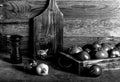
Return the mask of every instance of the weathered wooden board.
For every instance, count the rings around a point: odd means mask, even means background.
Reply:
[[[12,19],[10,18],[14,19],[18,18],[16,19],[27,19],[35,16],[42,12],[44,9],[45,11],[45,9],[48,4],[46,0],[46,2],[44,1],[45,2],[41,1],[37,1],[33,2],[32,0],[32,2],[26,1],[9,1],[5,3],[4,4],[6,9],[5,12],[7,13],[6,16],[7,19]]]
[[[101,66],[104,71],[112,70],[116,70],[120,69],[120,57],[116,58],[110,58],[106,59],[94,60],[83,61],[82,64],[83,62],[83,67],[88,67],[92,65],[96,64],[100,66]]]
[[[94,42],[94,38],[99,37],[107,37],[109,36],[120,37],[119,31],[120,29],[120,8],[119,3],[120,5],[120,0],[56,0],[59,8],[62,12],[64,15],[65,20],[64,23],[65,24],[64,29],[64,47],[69,46],[82,43],[81,44],[86,42],[86,43],[91,41],[91,43]],[[2,30],[7,33],[6,34],[14,33],[14,31],[17,34],[18,31],[16,32],[14,30],[14,28],[9,27],[9,23],[11,22],[15,23],[16,21],[17,20],[21,20],[16,22],[21,22],[22,23],[25,22],[27,22],[22,20],[28,20],[30,18],[34,17],[39,14],[43,12],[47,7],[49,3],[49,0],[10,0],[5,0],[4,5],[5,5],[4,8],[3,17],[5,17],[4,22],[2,19],[1,23],[7,23],[8,24],[6,28],[0,28]],[[89,40],[84,42],[81,37],[84,37],[84,40]],[[25,36],[28,31],[26,30],[24,32],[26,31],[25,35],[23,34],[25,33],[21,34]],[[11,28],[10,32],[5,30],[9,29],[10,28]],[[1,0],[2,4],[4,2]],[[90,39],[93,38],[93,40]],[[86,38],[91,38],[89,39]],[[17,30],[17,28],[15,29]],[[18,29],[19,30],[20,30],[19,28]],[[22,30],[21,31],[22,33]],[[81,41],[82,39],[82,42]]]
[[[13,24],[8,23],[10,24],[5,24],[1,25],[2,27],[1,33],[4,34],[8,34],[12,35],[16,34],[20,35],[24,37],[25,36],[29,36],[29,26],[30,25],[26,24],[17,23],[19,24],[11,23]]]
[[[55,54],[58,49],[60,50],[62,48],[63,40],[63,15],[61,11],[59,9],[55,0],[50,0],[49,5],[45,11],[43,13],[39,15],[34,18],[34,37],[33,35],[34,39],[34,55],[40,55],[39,52],[40,50],[44,50],[48,49],[48,53]]]
[[[105,36],[105,37],[109,36],[120,37],[120,31],[119,33],[120,28],[120,24],[119,22],[120,20],[117,18],[109,18],[111,17],[107,18],[98,18],[90,19],[86,17],[86,19],[79,18],[78,20],[78,18],[74,19],[69,19],[65,21],[64,32],[64,36],[86,36],[90,37],[90,36],[94,37],[98,36],[99,37]]]
[[[65,17],[64,25],[65,23],[64,30],[64,41],[66,41],[66,38],[69,42],[67,45],[79,45],[80,41],[79,38],[84,37],[109,37],[111,36],[116,37],[120,37],[119,30],[120,32],[120,26],[119,19],[120,17],[119,12],[120,14],[119,5],[119,1],[117,0],[109,0],[111,1],[105,0],[94,0],[88,1],[77,0],[73,1],[69,1],[64,3],[64,7],[62,4],[62,6],[60,5],[62,11]],[[65,43],[64,42],[64,46],[67,44]],[[72,43],[74,44],[71,44]]]
[[[58,5],[63,14],[64,14],[65,20],[64,36],[88,36],[86,37],[93,36],[113,36],[118,37],[119,33],[119,27],[120,25],[118,21],[119,21],[120,16],[119,12],[120,13],[119,5],[120,1],[118,0],[57,0]],[[25,19],[33,17],[39,13],[43,13],[41,12],[44,11],[48,4],[48,1],[50,0],[37,0],[31,1],[33,0],[23,1],[11,0],[5,3],[6,7],[6,8],[5,12],[7,13],[6,16],[6,18],[11,19],[17,18],[20,19]],[[117,32],[115,33],[113,32],[117,30]],[[114,29],[115,28],[117,29]]]

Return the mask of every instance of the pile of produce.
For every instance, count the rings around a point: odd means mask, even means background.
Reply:
[[[82,61],[87,60],[100,59],[111,58],[120,57],[120,43],[114,45],[110,43],[100,43],[96,42],[92,44],[87,44],[82,47],[76,45],[68,49],[68,54],[70,54],[70,55],[78,60]]]
[[[82,47],[77,45],[73,46],[67,50],[67,53],[71,56],[77,60],[81,61],[92,60],[106,59],[111,58],[116,58],[120,57],[120,43],[115,44],[109,43],[103,43],[95,42],[92,44],[87,44]],[[87,68],[87,73],[89,73],[89,75],[94,76],[100,76],[102,73],[102,68],[98,65],[94,64]]]

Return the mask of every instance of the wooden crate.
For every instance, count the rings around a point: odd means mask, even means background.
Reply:
[[[103,59],[89,60],[84,61],[80,61],[74,58],[68,54],[67,54],[63,52],[59,52],[58,65],[64,69],[64,70],[68,70],[69,72],[73,72],[78,74],[81,75],[86,67],[88,67],[95,64],[101,66],[103,71],[116,70],[120,69],[120,58],[119,57],[117,58],[113,58]],[[68,66],[61,65],[63,64],[59,62],[64,62],[62,61],[67,61],[63,63],[66,64],[64,63],[68,63],[66,65]]]

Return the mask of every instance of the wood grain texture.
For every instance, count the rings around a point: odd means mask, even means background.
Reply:
[[[60,9],[64,15],[65,19],[64,35],[67,36],[99,36],[114,36],[119,37],[119,31],[115,34],[114,35],[114,31],[119,30],[119,27],[120,25],[118,21],[119,21],[120,16],[119,12],[120,13],[119,5],[120,1],[118,0],[57,0],[58,5]],[[33,17],[44,10],[45,10],[44,8],[46,7],[47,3],[48,0],[37,0],[31,1],[33,0],[23,1],[17,1],[11,0],[7,2],[6,1],[7,17],[7,18],[15,19],[14,18],[22,19],[20,18],[25,19]],[[115,28],[116,28],[116,30],[112,30]],[[37,12],[34,12],[35,11]]]
[[[3,34],[7,34],[14,35],[15,34],[20,35],[24,37],[25,36],[29,36],[29,26],[26,24],[27,25],[23,24],[4,24],[6,25],[2,25],[2,30],[3,28],[2,33]]]
[[[59,49],[61,49],[61,47],[63,43],[62,44],[63,40],[63,15],[59,9],[57,5],[55,0],[50,0],[49,5],[45,11],[41,14],[34,18],[34,38],[35,52],[37,52],[41,49],[44,49],[43,45],[44,46],[48,45],[47,46],[46,48],[45,46],[45,49],[49,49],[50,53],[54,53],[52,54],[57,53],[55,52]]]
[[[62,12],[64,15],[65,20],[64,21],[64,46],[69,46],[71,45],[83,43],[91,41],[91,43],[95,41],[96,41],[96,37],[110,37],[108,36],[120,37],[120,31],[119,33],[120,27],[120,4],[119,6],[120,2],[119,0],[56,0],[59,8]],[[49,0],[10,0],[6,0],[5,4],[6,10],[5,9],[6,15],[6,19],[0,23],[7,22],[7,24],[8,24],[5,29],[4,28],[0,28],[1,30],[6,30],[11,28],[10,32],[8,31],[3,31],[7,34],[12,34],[15,32],[15,34],[20,34],[17,30],[17,29],[20,30],[19,28],[16,28],[16,32],[13,27],[12,29],[10,24],[10,27],[9,24],[11,22],[15,23],[17,19],[18,20],[21,20],[16,22],[20,23],[19,22],[23,23],[24,22],[29,22],[23,20],[27,20],[30,18],[34,17],[39,14],[41,13],[47,8]],[[24,31],[22,35],[24,36],[28,36],[27,33],[29,31],[25,30]],[[27,28],[28,30],[29,28],[29,27]],[[82,38],[83,36],[84,38],[84,39]],[[5,25],[1,26],[2,27]],[[21,32],[23,31],[22,29]],[[86,40],[88,41],[83,41]],[[26,29],[26,27],[24,28]],[[94,39],[91,39],[92,38]]]
[[[73,1],[66,1],[65,0],[64,5],[60,6],[60,8],[63,13],[65,17],[64,25],[65,23],[64,30],[64,45],[79,45],[82,39],[79,38],[86,37],[109,37],[111,36],[116,37],[120,37],[119,30],[120,32],[120,26],[119,19],[120,17],[119,12],[120,14],[119,6],[119,2],[118,0],[112,1],[114,0],[107,1],[109,0],[94,0],[88,1],[77,0]],[[90,40],[88,40],[87,42],[88,44]],[[83,41],[84,44],[87,41]],[[66,41],[69,41],[67,44]],[[92,40],[91,44],[93,42]],[[62,2],[61,4],[63,4]]]
[[[119,5],[120,1],[118,0],[57,0],[58,5],[60,9],[63,13],[65,16],[66,17],[70,18],[70,17],[74,18],[72,17],[82,17],[82,18],[86,17],[86,16],[91,18],[96,17],[104,17],[108,16],[107,17],[115,16],[117,15],[115,14],[120,15],[118,14],[120,10],[119,9]],[[14,14],[15,17],[17,13],[18,14],[22,16],[23,18],[25,14],[29,15],[26,17],[30,18],[28,17],[33,17],[44,10],[47,7],[48,3],[49,0],[30,0],[24,1],[10,0],[4,4],[6,4],[7,11],[8,9],[8,14],[13,16],[12,14]],[[20,16],[19,17],[20,19]]]
[[[6,17],[7,19],[14,18],[18,18],[21,19],[19,18],[24,19],[31,18],[32,17],[40,13],[45,9],[47,2],[46,3],[44,2],[39,1],[38,3],[38,1],[34,2],[22,1],[9,1],[5,3],[4,4],[6,8],[6,12],[5,10],[6,14],[7,12]],[[34,15],[33,14],[34,12]]]
[[[107,37],[109,36],[120,37],[120,32],[119,34],[120,27],[119,18],[97,18],[91,19],[87,18],[85,19],[79,18],[81,19],[76,18],[78,19],[66,19],[65,21],[64,32],[64,36],[86,36],[90,37],[88,36],[97,37],[95,36],[99,37],[103,37],[101,36]]]
[[[88,67],[94,64],[96,64],[102,67],[103,70],[104,68],[104,71],[113,70],[119,70],[120,68],[120,58],[110,58],[106,59],[94,60],[87,61],[83,61],[83,67]]]

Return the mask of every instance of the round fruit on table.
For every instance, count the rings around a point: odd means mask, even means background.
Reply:
[[[109,57],[112,58],[116,57],[120,57],[120,53],[119,49],[112,49],[107,53],[109,53]]]
[[[49,66],[46,64],[42,63],[38,65],[37,64],[36,71],[38,75],[42,75],[43,76],[48,75],[49,70]]]
[[[92,59],[91,58],[89,54],[87,53],[89,52],[83,51],[78,54],[76,54],[75,58],[81,61],[88,60]]]
[[[96,65],[92,65],[89,69],[89,74],[94,77],[100,76],[102,73],[102,68],[100,66]]]
[[[104,50],[101,49],[101,50],[95,52],[93,55],[95,59],[104,59],[109,57],[108,52]]]
[[[69,49],[69,54],[75,54],[80,52],[83,51],[82,47],[78,46],[74,46],[70,48]]]

